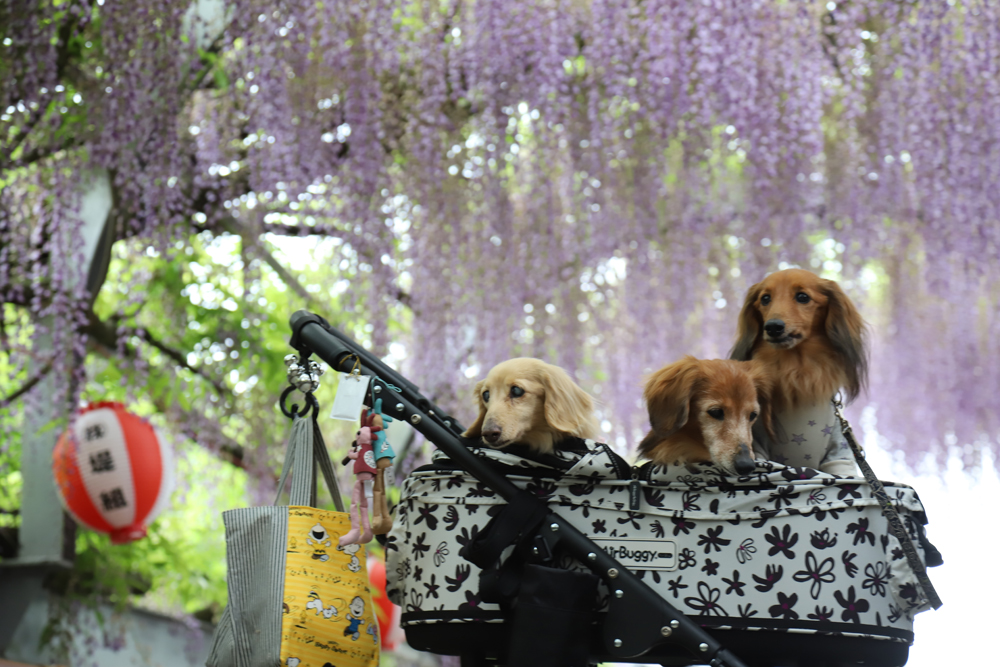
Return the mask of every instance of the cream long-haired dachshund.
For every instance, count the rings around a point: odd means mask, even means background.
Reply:
[[[865,388],[868,367],[866,327],[857,309],[835,281],[823,279],[806,270],[788,269],[771,274],[748,290],[739,318],[737,340],[730,357],[739,360],[753,360],[763,365],[775,380],[772,397],[778,438],[771,438],[758,430],[755,434],[771,459],[790,465],[816,468],[833,474],[857,475],[854,459],[841,435],[830,401],[841,388],[850,402]]]
[[[565,439],[572,437],[587,439],[597,436],[598,428],[592,397],[575,384],[564,369],[533,358],[515,358],[497,364],[475,387],[475,399],[479,410],[478,417],[463,435],[472,438],[481,437],[488,446],[498,449],[516,443],[528,445],[536,453],[550,453]]]
[[[752,427],[759,422],[768,433],[770,428],[768,402],[771,380],[765,370],[755,363],[729,360],[702,360],[688,356],[662,368],[650,376],[644,392],[652,429],[640,443],[638,450],[641,455],[660,465],[695,462],[712,462],[729,474],[747,475],[755,469]]]

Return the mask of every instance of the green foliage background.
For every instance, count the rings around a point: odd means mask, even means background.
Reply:
[[[81,401],[120,401],[137,414],[149,418],[175,449],[178,484],[169,506],[150,528],[147,538],[122,546],[112,546],[108,537],[82,528],[78,531],[75,568],[61,584],[71,597],[88,603],[134,604],[170,614],[194,614],[202,620],[216,620],[225,602],[225,547],[221,512],[265,499],[259,491],[278,475],[288,422],[275,407],[278,396],[287,383],[284,355],[289,354],[287,317],[298,308],[313,308],[365,342],[364,312],[345,310],[346,285],[361,282],[351,269],[350,252],[334,243],[309,239],[276,239],[273,256],[294,270],[299,281],[314,298],[308,301],[288,288],[273,270],[256,259],[247,261],[240,237],[226,234],[216,237],[204,231],[177,243],[169,257],[136,240],[117,242],[109,274],[93,308],[100,320],[148,330],[160,346],[181,352],[189,370],[159,348],[134,335],[124,352],[92,343],[86,362],[88,380]],[[0,456],[0,525],[16,525],[21,489],[19,433],[23,418],[16,405],[0,412],[6,431],[14,438]],[[232,451],[209,451],[178,417],[197,405],[206,406],[233,446],[241,447],[251,473],[235,464]],[[332,456],[339,462],[351,440],[353,424],[320,419]],[[336,381],[327,374],[317,395],[323,407],[332,404]],[[0,395],[8,395],[26,379],[0,373]],[[405,316],[400,314],[393,323],[397,331],[405,328]],[[9,316],[19,316],[15,307],[7,305]],[[144,286],[142,295],[134,294],[136,284]],[[0,355],[0,372],[7,360]],[[61,430],[62,422],[49,425]]]

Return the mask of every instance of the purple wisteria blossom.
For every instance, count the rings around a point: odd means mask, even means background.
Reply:
[[[773,269],[796,264],[838,278],[873,327],[871,388],[852,410],[873,406],[879,433],[911,463],[957,451],[974,466],[1000,433],[1000,312],[998,301],[1000,230],[1000,4],[868,0],[850,2],[481,0],[474,3],[331,0],[235,0],[210,38],[196,45],[185,3],[139,0],[125,3],[21,2],[0,43],[0,292],[31,317],[4,322],[0,350],[11,359],[10,376],[26,380],[49,363],[31,348],[47,330],[68,353],[51,360],[53,374],[74,399],[81,389],[88,297],[68,275],[80,264],[50,261],[72,247],[82,172],[105,169],[113,181],[116,233],[173,257],[194,233],[314,235],[335,239],[354,280],[348,296],[369,311],[372,348],[386,353],[392,308],[412,312],[412,330],[398,335],[409,353],[405,370],[430,396],[468,420],[470,385],[495,362],[514,355],[539,356],[565,367],[599,399],[613,445],[625,451],[647,427],[639,386],[642,375],[685,354],[725,356],[735,337],[736,312],[747,288]],[[79,36],[102,46],[67,69],[64,45]],[[186,411],[183,422],[212,436],[214,419]],[[30,387],[16,397],[17,409],[32,410],[42,389]],[[123,325],[117,333],[123,354],[144,333]],[[129,292],[137,307],[152,276],[135,275]],[[274,462],[264,454],[246,463],[264,481]],[[138,378],[145,371],[143,354],[128,355]],[[248,280],[262,280],[258,262],[247,262]]]

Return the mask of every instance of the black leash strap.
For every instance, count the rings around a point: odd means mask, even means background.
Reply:
[[[898,513],[880,481],[866,461],[864,451],[857,441],[850,425],[841,412],[843,405],[837,397],[832,400],[836,416],[840,422],[843,435],[851,448],[857,462],[874,495],[878,501],[892,533],[898,540],[910,566],[932,607],[937,610],[943,604],[928,576],[923,562],[920,558],[907,531],[903,525]]]

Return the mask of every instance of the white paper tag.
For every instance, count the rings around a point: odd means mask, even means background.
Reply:
[[[366,392],[372,376],[360,375],[355,375],[347,373],[339,373],[340,379],[331,411],[330,417],[334,419],[343,420],[354,422],[359,420]]]

